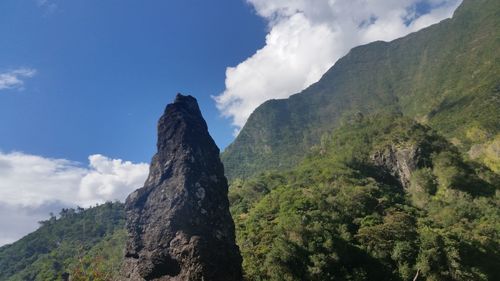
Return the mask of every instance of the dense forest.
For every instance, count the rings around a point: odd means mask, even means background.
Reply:
[[[331,68],[318,83],[289,99],[268,101],[256,109],[237,138],[221,155],[230,182],[229,197],[246,281],[411,280],[442,281],[500,280],[500,65],[500,0],[465,0],[453,18],[392,42],[378,42],[355,48]],[[0,248],[0,280],[64,280],[70,274],[73,281],[88,280],[100,281],[115,280],[121,264],[126,237],[123,203],[107,203],[88,209],[63,209],[60,214],[40,223],[40,229],[16,242]]]
[[[244,267],[248,280],[412,280],[416,275],[421,280],[498,280],[500,259],[500,209],[499,176],[480,163],[465,160],[454,146],[428,127],[401,117],[380,116],[367,118],[343,126],[330,135],[325,135],[321,142],[297,168],[287,172],[265,173],[257,177],[242,181],[235,181],[230,191],[232,210],[237,227],[238,242],[244,256]],[[407,184],[398,169],[404,169],[404,161],[412,161],[416,164]],[[399,155],[394,163],[380,166],[374,158],[385,153],[390,159],[392,153]]]

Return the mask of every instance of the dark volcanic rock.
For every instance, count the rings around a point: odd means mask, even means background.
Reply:
[[[195,98],[178,94],[174,103],[168,105],[158,124],[158,151],[152,160],[149,176],[143,187],[130,194],[126,201],[128,239],[125,260],[123,267],[123,280],[179,280],[229,281],[242,279],[241,258],[235,239],[234,224],[230,215],[227,195],[228,186],[223,167],[219,157],[219,150],[210,135]]]

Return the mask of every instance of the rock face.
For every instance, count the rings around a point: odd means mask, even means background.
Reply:
[[[122,274],[124,280],[215,281],[231,281],[242,280],[241,257],[238,247],[235,243],[235,235],[234,224],[230,215],[227,195],[228,185],[224,173],[224,169],[219,157],[219,150],[210,135],[195,98],[178,94],[174,102],[168,105],[158,124],[158,151],[152,160],[149,176],[143,187],[130,194],[126,201],[127,224],[128,238]]]
[[[376,152],[371,157],[375,165],[394,178],[400,183],[403,188],[408,188],[410,184],[410,179],[413,172],[422,166],[422,158],[420,149],[418,145],[411,145],[404,147],[399,147],[395,145],[391,145],[382,150]]]

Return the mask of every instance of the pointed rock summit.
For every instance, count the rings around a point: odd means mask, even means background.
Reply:
[[[219,150],[210,135],[195,98],[178,94],[174,102],[168,105],[158,124],[158,151],[152,160],[149,176],[144,186],[130,194],[126,201],[128,239],[123,268],[123,279],[136,281],[143,280],[196,281],[242,281],[241,256],[235,241],[234,224],[230,215],[227,195],[228,185],[224,173],[224,169],[219,157]]]

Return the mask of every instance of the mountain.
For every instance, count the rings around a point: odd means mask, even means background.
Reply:
[[[235,180],[230,189],[231,210],[236,224],[237,241],[241,249],[246,280],[286,281],[323,280],[414,280],[437,281],[500,280],[500,274],[500,176],[478,163],[464,160],[459,150],[431,128],[420,124],[411,119],[395,115],[380,114],[354,121],[339,127],[317,147],[313,148],[305,159],[293,169],[281,172],[268,172],[247,180]]]
[[[174,102],[168,105],[158,123],[158,150],[151,163],[149,176],[143,187],[130,194],[125,203],[127,222],[126,226],[128,235],[121,280],[138,281],[142,280],[187,281],[195,280],[216,281],[222,280],[233,281],[242,281],[241,256],[235,241],[235,228],[229,209],[227,180],[224,175],[224,169],[219,157],[220,152],[210,135],[195,98],[178,94]]]
[[[355,48],[331,68],[319,81],[300,93],[283,100],[271,100],[258,107],[251,116],[235,141],[221,155],[231,182],[230,193],[231,210],[236,224],[237,242],[241,249],[246,280],[280,281],[285,280],[441,280],[500,280],[500,223],[500,109],[500,2],[493,0],[465,0],[451,19],[391,42],[377,42]]]
[[[480,163],[464,160],[459,150],[431,128],[406,117],[390,114],[377,114],[368,118],[362,117],[339,127],[319,145],[312,148],[302,162],[291,170],[280,172],[268,172],[247,180],[235,180],[229,190],[229,200],[236,227],[237,243],[242,251],[245,280],[289,281],[320,280],[413,280],[440,281],[499,280],[500,272],[497,266],[500,262],[500,177]],[[87,210],[62,210],[61,217],[42,222],[40,229],[13,244],[0,248],[0,272],[2,280],[65,280],[69,274],[74,281],[86,280],[101,281],[121,280],[119,271],[127,239],[124,223],[123,203],[107,203]]]
[[[109,275],[117,272],[122,260],[122,253],[126,235],[124,228],[125,217],[123,204],[110,202],[88,209],[63,209],[58,217],[53,216],[45,221],[41,221],[39,229],[12,244],[0,247],[0,280],[10,281],[27,280],[31,281],[66,280],[69,273],[74,276],[72,280],[79,281],[78,277],[92,267],[94,275]]]
[[[351,120],[380,112],[398,113],[430,126],[450,140],[465,152],[470,151],[472,156],[481,160],[492,168],[500,169],[498,154],[500,123],[500,37],[500,2],[496,0],[464,0],[452,18],[392,42],[376,42],[353,49],[333,66],[319,81],[303,91],[287,99],[267,101],[254,111],[234,142],[222,153],[228,179],[245,178],[270,169],[284,170],[294,166],[305,156],[311,147],[320,143],[322,136],[326,136],[334,129]]]
[[[500,0],[465,0],[452,18],[392,42],[378,42],[355,48],[331,68],[316,84],[288,99],[268,101],[256,109],[235,141],[221,156],[230,179],[229,197],[230,211],[235,224],[236,242],[243,258],[243,280],[270,281],[388,280],[441,281],[500,280],[500,138],[499,133],[500,121]],[[203,121],[187,127],[183,113],[174,111],[178,126],[159,125],[160,131],[173,132],[185,130],[186,140],[166,137],[159,141],[159,153],[153,161],[151,177],[144,188],[131,195],[127,204],[129,238],[125,229],[123,204],[109,203],[86,210],[63,210],[60,217],[44,221],[38,230],[11,245],[0,247],[0,280],[66,280],[70,274],[73,281],[88,280],[98,281],[121,280],[118,273],[125,248],[128,258],[142,257],[152,268],[171,275],[177,264],[166,258],[169,247],[162,239],[173,237],[174,231],[197,232],[183,219],[175,225],[164,220],[174,201],[190,205],[182,218],[192,218],[192,212],[205,204],[191,200],[206,198],[212,193],[192,188],[198,178],[209,181],[198,168],[209,167],[218,180],[216,197],[226,192],[227,187],[214,143],[203,136],[198,144],[194,139],[199,133],[208,134]],[[227,221],[227,202],[223,198],[219,217],[193,223],[207,231],[206,223]],[[160,187],[165,180],[166,188],[178,187],[183,197],[169,189],[169,197],[162,196]],[[184,161],[191,152],[204,160],[199,165]],[[183,235],[173,245],[191,247]],[[176,175],[176,183],[166,182],[169,172]],[[152,270],[146,279],[156,279],[156,272]],[[215,263],[220,253],[212,248]],[[154,209],[145,211],[140,208],[147,205]],[[180,259],[189,259],[189,255],[180,254]],[[202,146],[192,152],[188,148]]]

